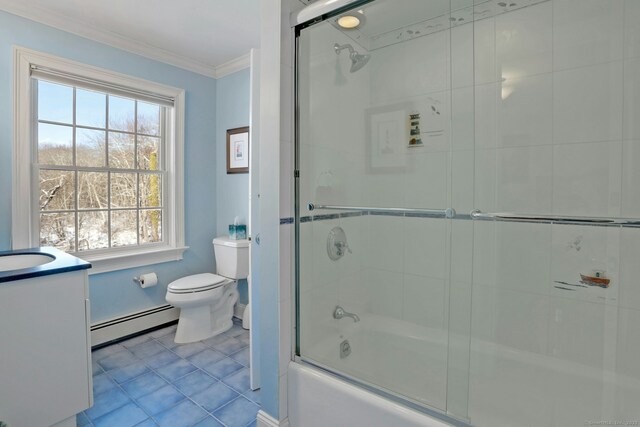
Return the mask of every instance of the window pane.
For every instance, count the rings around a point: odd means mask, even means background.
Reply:
[[[158,207],[162,206],[162,175],[153,173],[154,174],[140,174],[140,207]]]
[[[131,132],[135,131],[135,100],[109,95],[109,129]]]
[[[38,161],[40,164],[59,165],[73,165],[73,155],[72,151],[73,143],[73,128],[68,126],[60,126],[40,123],[38,126]]]
[[[101,131],[77,128],[76,131],[76,163],[78,166],[93,167],[104,167],[106,163],[105,132]]]
[[[40,214],[40,246],[52,246],[67,252],[75,250],[75,213],[54,213],[50,214]]]
[[[82,212],[78,213],[78,251],[82,251],[94,249],[108,248],[108,211],[100,211],[98,212]]]
[[[76,91],[76,125],[104,128],[106,127],[106,94],[77,88]]]
[[[38,119],[41,120],[53,121],[72,124],[73,116],[73,87],[38,80]]]
[[[39,204],[40,210],[70,210],[75,209],[75,173],[68,171],[41,170],[39,177],[39,186],[40,190],[39,197]]]
[[[137,226],[137,211],[133,210],[128,210],[124,211],[111,211],[111,243],[112,247],[128,246],[137,244],[136,228]]]
[[[162,241],[162,214],[161,210],[140,210],[140,243],[153,243]]]
[[[143,102],[138,102],[137,109],[137,116],[138,120],[137,127],[139,133],[151,135],[159,135],[160,125],[160,106]]]
[[[134,208],[137,206],[136,173],[111,173],[111,208]]]
[[[138,169],[153,170],[157,170],[161,169],[160,164],[160,139],[152,137],[140,136],[138,138],[137,150],[138,158]]]
[[[106,209],[108,206],[108,174],[105,172],[78,172],[78,209]]]
[[[108,144],[109,146],[109,167],[118,168],[135,169],[135,152],[134,135],[131,135],[122,133],[110,132]]]

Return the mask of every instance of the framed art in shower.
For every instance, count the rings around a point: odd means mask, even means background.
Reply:
[[[227,174],[242,173],[249,173],[249,127],[242,127],[227,130],[226,138],[227,142]]]
[[[397,104],[366,109],[366,125],[367,169],[368,173],[384,173],[402,171],[406,165],[406,144],[408,140],[407,123],[407,104]]]

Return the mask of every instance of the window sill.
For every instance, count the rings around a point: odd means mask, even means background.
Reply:
[[[156,264],[173,261],[178,261],[183,259],[183,253],[189,247],[167,247],[166,246],[142,251],[140,250],[123,251],[107,254],[75,255],[80,258],[91,263],[93,267],[88,270],[89,275],[92,275],[121,270],[138,267]]]

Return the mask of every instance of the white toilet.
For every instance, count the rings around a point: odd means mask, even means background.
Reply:
[[[166,302],[180,309],[180,314],[175,339],[175,343],[188,343],[202,340],[219,334],[231,328],[234,306],[238,299],[237,280],[247,278],[249,271],[249,240],[233,240],[226,237],[218,237],[213,240],[214,251],[217,268],[217,274],[205,273],[187,276],[172,282],[168,286],[166,296]]]

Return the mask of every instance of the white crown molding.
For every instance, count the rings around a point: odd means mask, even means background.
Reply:
[[[29,6],[6,0],[0,0],[0,10],[85,38],[92,40],[154,60],[178,67],[199,74],[213,78],[218,78],[249,67],[249,55],[247,54],[218,66],[207,64],[146,43],[139,42],[110,31],[98,29],[58,13],[52,12],[40,7]]]
[[[215,67],[215,78],[217,79],[234,73],[239,71],[250,67],[250,53],[246,54],[225,63]]]

